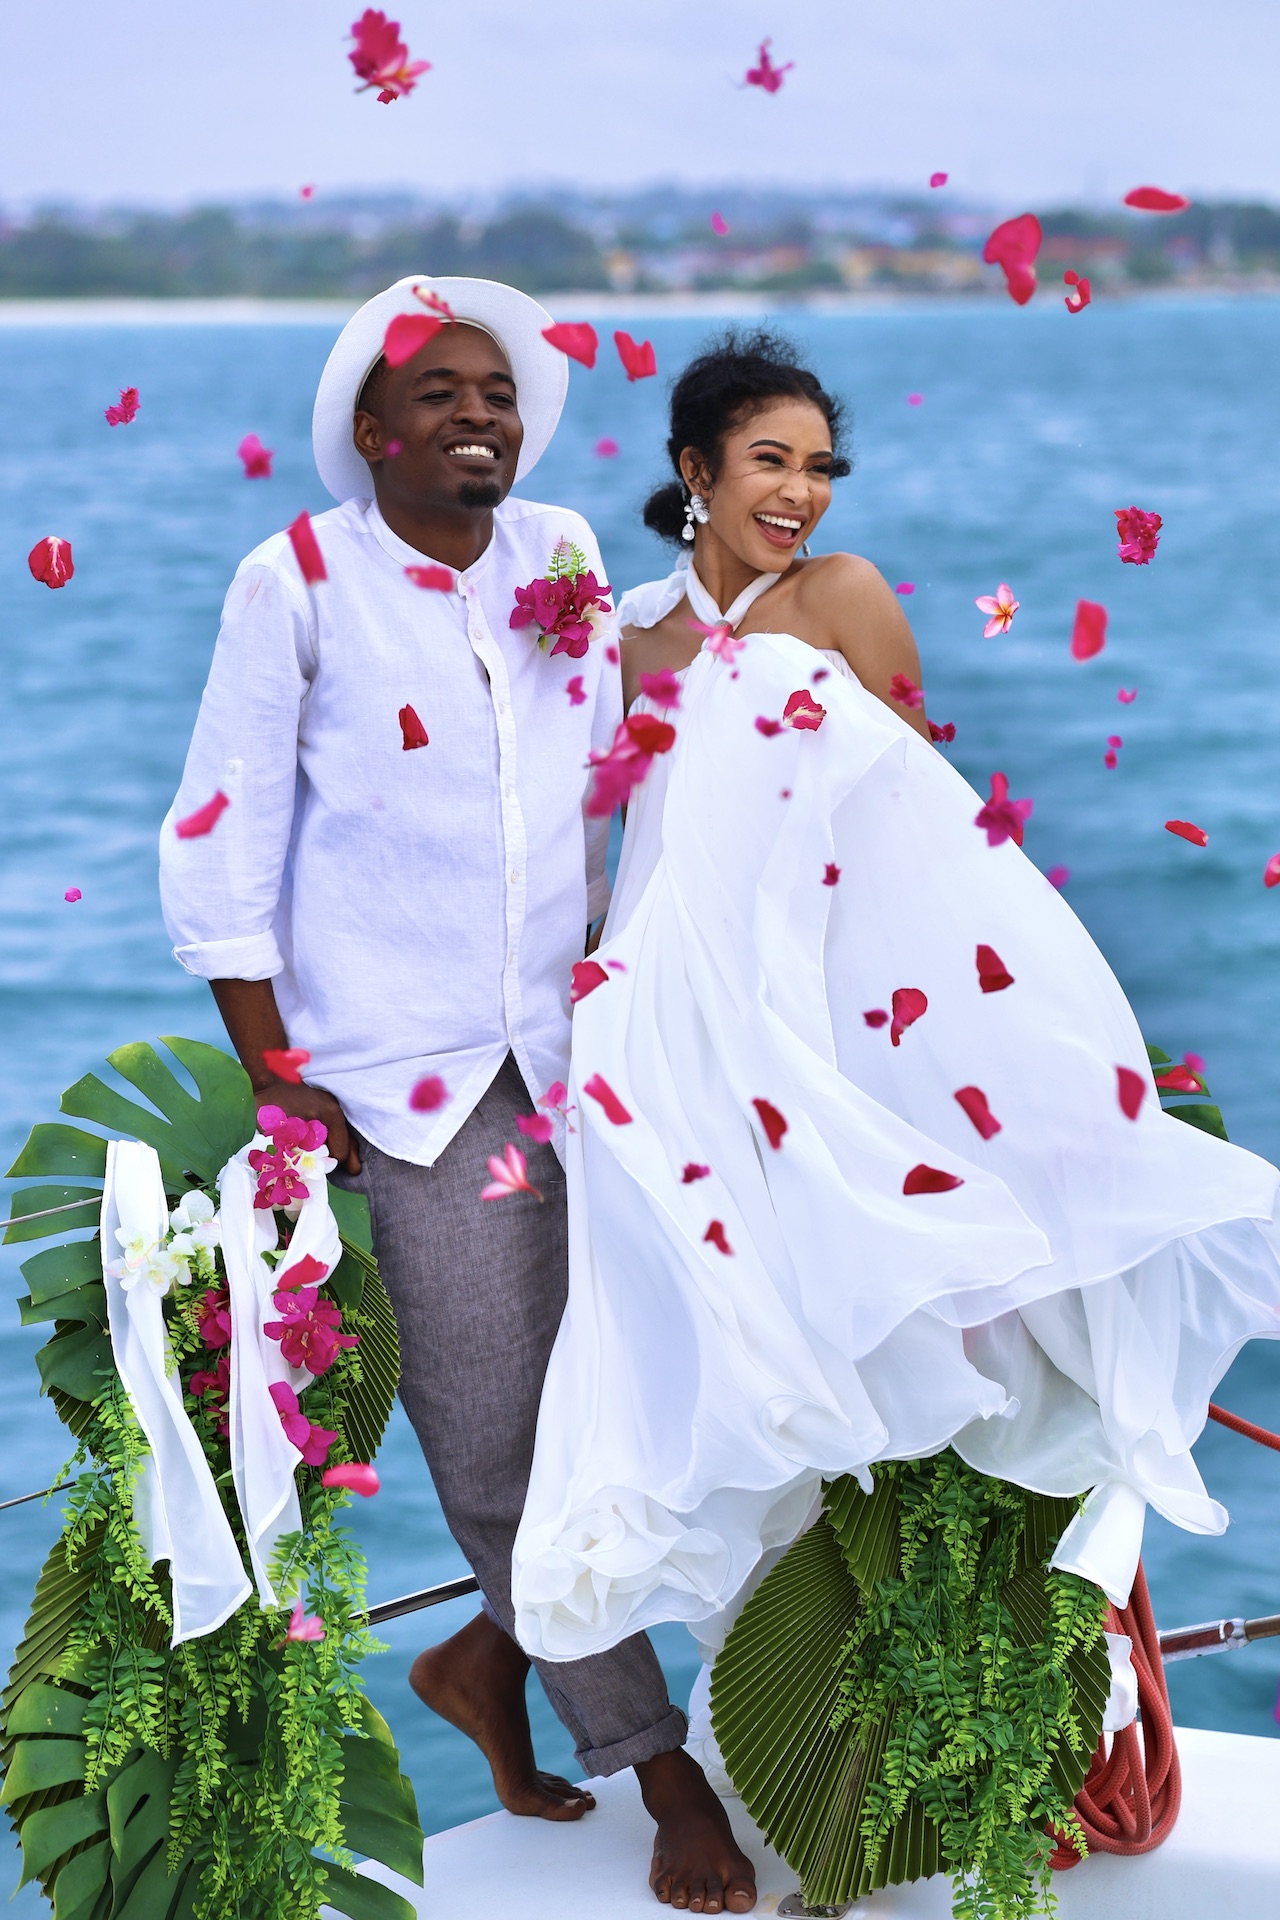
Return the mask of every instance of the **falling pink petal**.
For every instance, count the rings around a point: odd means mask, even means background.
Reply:
[[[752,1102],[771,1148],[778,1150],[788,1129],[788,1122],[779,1110],[767,1100],[762,1098],[755,1098]]]
[[[976,948],[976,964],[980,989],[985,994],[1003,991],[1014,983],[1014,977],[1008,972],[995,949],[989,945],[979,943]]]
[[[626,964],[620,960],[615,958],[610,958],[605,963],[607,968],[613,971],[620,972],[627,972]]]
[[[1054,865],[1049,868],[1045,875],[1048,882],[1057,890],[1061,891],[1066,885],[1070,878],[1070,869],[1063,865]]]
[[[770,94],[776,94],[782,86],[785,73],[793,69],[795,63],[790,61],[779,67],[772,60],[769,49],[772,44],[771,38],[767,38],[760,43],[757,54],[757,66],[748,69],[745,75],[745,84],[759,88]]]
[[[428,1075],[417,1081],[410,1091],[408,1103],[411,1110],[420,1113],[432,1113],[438,1111],[446,1105],[450,1097],[445,1081],[438,1075]]]
[[[1150,1079],[1149,1075],[1137,1072],[1125,1066],[1116,1066],[1118,1100],[1122,1111],[1128,1119],[1135,1121],[1142,1106]]]
[[[995,847],[1011,839],[1020,847],[1023,843],[1025,822],[1034,809],[1031,799],[1010,800],[1008,796],[1008,779],[1002,772],[994,772],[991,777],[991,794],[973,823],[986,831],[989,846]]]
[[[908,1172],[904,1180],[902,1191],[906,1196],[941,1193],[953,1190],[964,1184],[962,1178],[931,1167],[924,1163],[919,1163]]]
[[[1002,223],[992,232],[985,244],[982,257],[987,263],[1000,265],[1005,274],[1008,293],[1017,304],[1026,305],[1037,288],[1035,263],[1042,241],[1042,228],[1035,216],[1028,213]]]
[[[1185,1064],[1175,1064],[1166,1068],[1155,1070],[1154,1077],[1157,1088],[1163,1092],[1186,1093],[1199,1093],[1203,1090],[1198,1076],[1190,1071]]]
[[[1077,604],[1070,646],[1072,657],[1080,661],[1093,657],[1105,647],[1108,616],[1105,605],[1080,598]]]
[[[608,974],[600,963],[594,959],[586,959],[573,964],[570,992],[570,1003],[576,1004],[601,986],[608,983]]]
[[[402,733],[402,750],[407,751],[429,746],[429,737],[423,724],[412,705],[407,704],[399,710],[398,718]]]
[[[393,459],[399,456],[402,451],[402,443],[396,439],[391,439],[386,443],[385,452],[385,457],[389,459]]]
[[[577,707],[585,703],[588,697],[585,688],[583,676],[579,674],[572,677],[566,683],[566,691],[569,697],[571,706]]]
[[[985,1092],[975,1086],[966,1086],[956,1091],[954,1097],[984,1140],[989,1140],[1002,1129],[1002,1125],[991,1112]]]
[[[609,665],[617,667],[620,662],[620,652],[618,648],[615,644],[609,643],[605,649],[605,658]]]
[[[656,375],[656,360],[654,348],[650,340],[638,343],[625,331],[614,331],[614,342],[629,383]]]
[[[690,1162],[685,1165],[681,1177],[682,1184],[691,1184],[697,1181],[710,1176],[711,1170],[709,1166],[698,1163]]]
[[[237,449],[237,454],[243,465],[245,479],[271,478],[273,450],[266,448],[256,433],[249,433],[244,436]]]
[[[1269,859],[1264,870],[1264,887],[1273,888],[1280,884],[1280,851]]]
[[[792,797],[792,790],[788,788],[780,790],[779,797],[781,800],[786,801]]]
[[[914,710],[923,706],[923,690],[907,676],[901,673],[895,673],[892,677],[889,690],[891,699]]]
[[[410,60],[408,46],[399,40],[400,23],[389,20],[384,11],[367,8],[350,29],[356,48],[347,56],[358,78],[364,83],[356,92],[377,89],[377,101],[387,104],[414,91],[419,75],[430,70],[430,62]]]
[[[416,587],[426,590],[449,592],[454,590],[455,580],[451,571],[444,566],[433,564],[427,566],[411,565],[405,567],[404,571],[410,580]]]
[[[318,1286],[328,1274],[329,1266],[310,1254],[304,1253],[286,1269],[278,1270],[273,1283],[277,1290],[295,1290],[306,1287]],[[264,1105],[259,1112],[266,1113],[269,1109]],[[282,1109],[274,1108],[275,1112],[280,1113]]]
[[[1112,749],[1120,749],[1123,745],[1123,741],[1121,737],[1117,735],[1109,735],[1107,741],[1108,747]]]
[[[1137,697],[1138,689],[1127,690],[1122,688],[1117,690],[1117,697],[1118,701],[1124,704],[1131,704]]]
[[[589,369],[595,366],[599,343],[595,328],[588,323],[573,323],[566,322],[554,324],[542,330],[542,335],[552,346]]]
[[[1123,204],[1138,210],[1163,213],[1176,213],[1186,209],[1191,205],[1190,200],[1180,195],[1150,185],[1136,187],[1125,194]]]
[[[1148,566],[1157,549],[1163,521],[1159,513],[1131,506],[1127,508],[1114,510],[1117,524],[1118,554],[1122,563]]]
[[[1104,755],[1104,765],[1109,769],[1115,769],[1118,764],[1118,758],[1116,753],[1113,749],[1109,749]]]
[[[954,723],[946,723],[939,725],[930,720],[928,724],[932,741],[938,744],[950,744],[956,739],[956,728]]]
[[[309,200],[313,197],[315,189],[313,184],[305,184],[299,188],[300,197],[305,200]]]
[[[381,1483],[378,1474],[371,1464],[352,1462],[327,1468],[322,1476],[322,1485],[347,1490],[366,1498],[374,1496],[379,1492]]]
[[[307,1049],[286,1047],[282,1049],[263,1049],[262,1060],[268,1071],[278,1079],[290,1084],[302,1084],[302,1069],[310,1063],[311,1055]]]
[[[1194,823],[1178,820],[1169,820],[1164,823],[1167,831],[1195,845],[1203,847],[1207,844],[1208,836],[1206,831]]]
[[[620,455],[621,448],[618,442],[610,436],[604,436],[595,443],[594,451],[597,456],[604,458],[614,458]]]
[[[815,670],[811,677],[811,685],[816,685],[820,683],[830,676],[830,668],[823,667]]]
[[[869,1028],[876,1029],[882,1028],[890,1022],[890,1013],[883,1009],[872,1009],[863,1013],[864,1022]]]
[[[896,584],[894,590],[896,594],[904,596],[909,596],[913,594],[915,590],[915,583],[903,581]]]
[[[913,392],[908,394],[907,399],[907,404],[914,407],[918,407],[922,405],[924,400],[923,394],[919,392]]]
[[[211,799],[187,817],[174,823],[176,836],[183,839],[191,839],[205,836],[212,831],[230,803],[224,792],[218,790]]]
[[[311,523],[309,514],[304,510],[287,529],[290,540],[304,580],[311,585],[328,579],[322,554]]]
[[[947,183],[949,176],[947,172],[943,171],[936,171],[930,175],[929,182],[930,189],[936,189],[942,187]]]
[[[983,631],[983,637],[988,638],[1008,631],[1021,603],[1014,598],[1008,583],[1001,582],[995,595],[978,596],[975,600],[976,607],[989,616]]]
[[[108,406],[104,410],[107,423],[113,427],[117,425],[131,423],[136,416],[140,405],[138,389],[134,386],[119,390],[119,401]]]
[[[828,887],[833,887],[839,882],[841,875],[841,868],[834,863],[829,862],[825,864],[823,884]]]
[[[540,1144],[548,1144],[554,1136],[554,1121],[549,1114],[537,1114],[533,1115],[516,1115],[516,1126],[522,1134]]]
[[[33,578],[52,589],[62,588],[73,576],[75,572],[70,542],[58,536],[47,536],[36,543],[28,556],[28,565]]]
[[[77,887],[72,887],[64,892],[64,901],[68,903],[75,903],[80,901],[83,897],[82,890]],[[1273,882],[1268,881],[1268,884],[1273,884]]]
[[[1184,1064],[1193,1072],[1202,1076],[1206,1068],[1204,1058],[1197,1053],[1189,1051],[1184,1054]]]
[[[512,1143],[507,1142],[502,1156],[490,1156],[487,1163],[491,1178],[489,1184],[482,1189],[480,1197],[484,1201],[497,1200],[520,1193],[528,1193],[541,1202],[543,1195],[528,1181],[526,1156]]]
[[[729,224],[721,213],[713,210],[710,217],[711,228],[716,235],[723,237],[729,233],[730,229]]]
[[[924,1015],[928,1007],[928,998],[922,990],[915,988],[902,988],[894,990],[891,1001],[892,1009],[891,1042],[894,1047],[900,1046],[902,1033]]]
[[[681,683],[677,674],[669,670],[663,670],[656,673],[640,674],[640,692],[663,707],[679,707]]]
[[[807,690],[801,689],[793,692],[788,698],[784,706],[783,723],[795,730],[806,731],[816,731],[822,724],[826,716],[826,710]]]
[[[601,1074],[595,1073],[583,1084],[582,1091],[601,1106],[607,1119],[614,1125],[631,1124],[633,1117]]]
[[[777,737],[783,730],[783,722],[762,716],[757,716],[754,724],[757,731],[765,737]]]
[[[286,1642],[296,1643],[317,1642],[325,1639],[325,1628],[318,1617],[305,1615],[301,1601],[293,1608],[285,1638]]]
[[[708,1243],[714,1246],[724,1255],[728,1256],[732,1255],[732,1249],[728,1242],[723,1224],[718,1220],[712,1220],[703,1237],[704,1243]]]
[[[1078,313],[1091,303],[1091,284],[1088,278],[1080,276],[1069,269],[1063,276],[1064,282],[1073,288],[1073,292],[1065,296],[1064,303],[1069,313]]]
[[[432,340],[445,324],[441,318],[426,314],[405,313],[394,316],[385,332],[382,351],[388,367],[398,368],[408,362]]]

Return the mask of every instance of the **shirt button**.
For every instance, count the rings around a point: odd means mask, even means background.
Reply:
[[[510,879],[512,884],[519,884],[521,877],[521,871],[517,868],[511,869]]]

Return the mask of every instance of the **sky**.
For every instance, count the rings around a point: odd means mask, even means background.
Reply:
[[[56,201],[175,204],[299,191],[400,188],[446,197],[560,183],[618,188],[664,180],[923,188],[932,170],[948,170],[955,193],[1010,205],[1114,201],[1134,184],[1152,182],[1195,195],[1280,198],[1280,144],[1274,136],[1280,29],[1278,0],[1167,0],[1140,8],[1112,0],[625,0],[408,0],[391,7],[414,56],[433,62],[412,96],[385,107],[355,89],[346,54],[354,0],[58,0],[52,13],[30,5],[8,14],[0,79],[0,207]],[[776,96],[740,84],[765,33],[777,60],[796,62]]]

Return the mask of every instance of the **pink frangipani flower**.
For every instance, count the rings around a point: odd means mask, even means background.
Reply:
[[[757,56],[757,65],[748,69],[745,75],[745,85],[759,88],[769,94],[776,94],[782,86],[784,74],[794,68],[794,61],[789,61],[780,67],[775,64],[769,52],[772,42],[771,38],[766,38],[759,45]]]
[[[428,61],[410,61],[408,46],[399,40],[400,23],[389,19],[383,11],[367,8],[350,29],[356,48],[347,56],[362,84],[357,93],[377,88],[378,103],[386,104],[413,91],[420,75],[431,69]]]
[[[302,1603],[298,1602],[293,1608],[285,1637],[285,1643],[303,1643],[323,1641],[327,1635],[322,1621],[318,1617],[305,1615]]]
[[[988,638],[1008,631],[1021,603],[1013,597],[1011,589],[1007,583],[1001,582],[995,594],[976,597],[975,606],[989,616],[983,631],[983,637]]]
[[[491,1182],[481,1190],[481,1199],[485,1201],[497,1200],[520,1193],[528,1193],[541,1203],[542,1193],[528,1181],[526,1157],[513,1143],[507,1142],[503,1156],[490,1156],[487,1163]]]
[[[119,390],[119,401],[108,406],[104,411],[106,421],[111,426],[131,423],[137,415],[140,403],[138,390],[135,386]]]

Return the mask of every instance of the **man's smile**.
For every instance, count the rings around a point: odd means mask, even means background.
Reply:
[[[496,440],[483,438],[461,437],[446,441],[442,450],[447,457],[461,461],[492,463],[502,458],[503,450]]]

